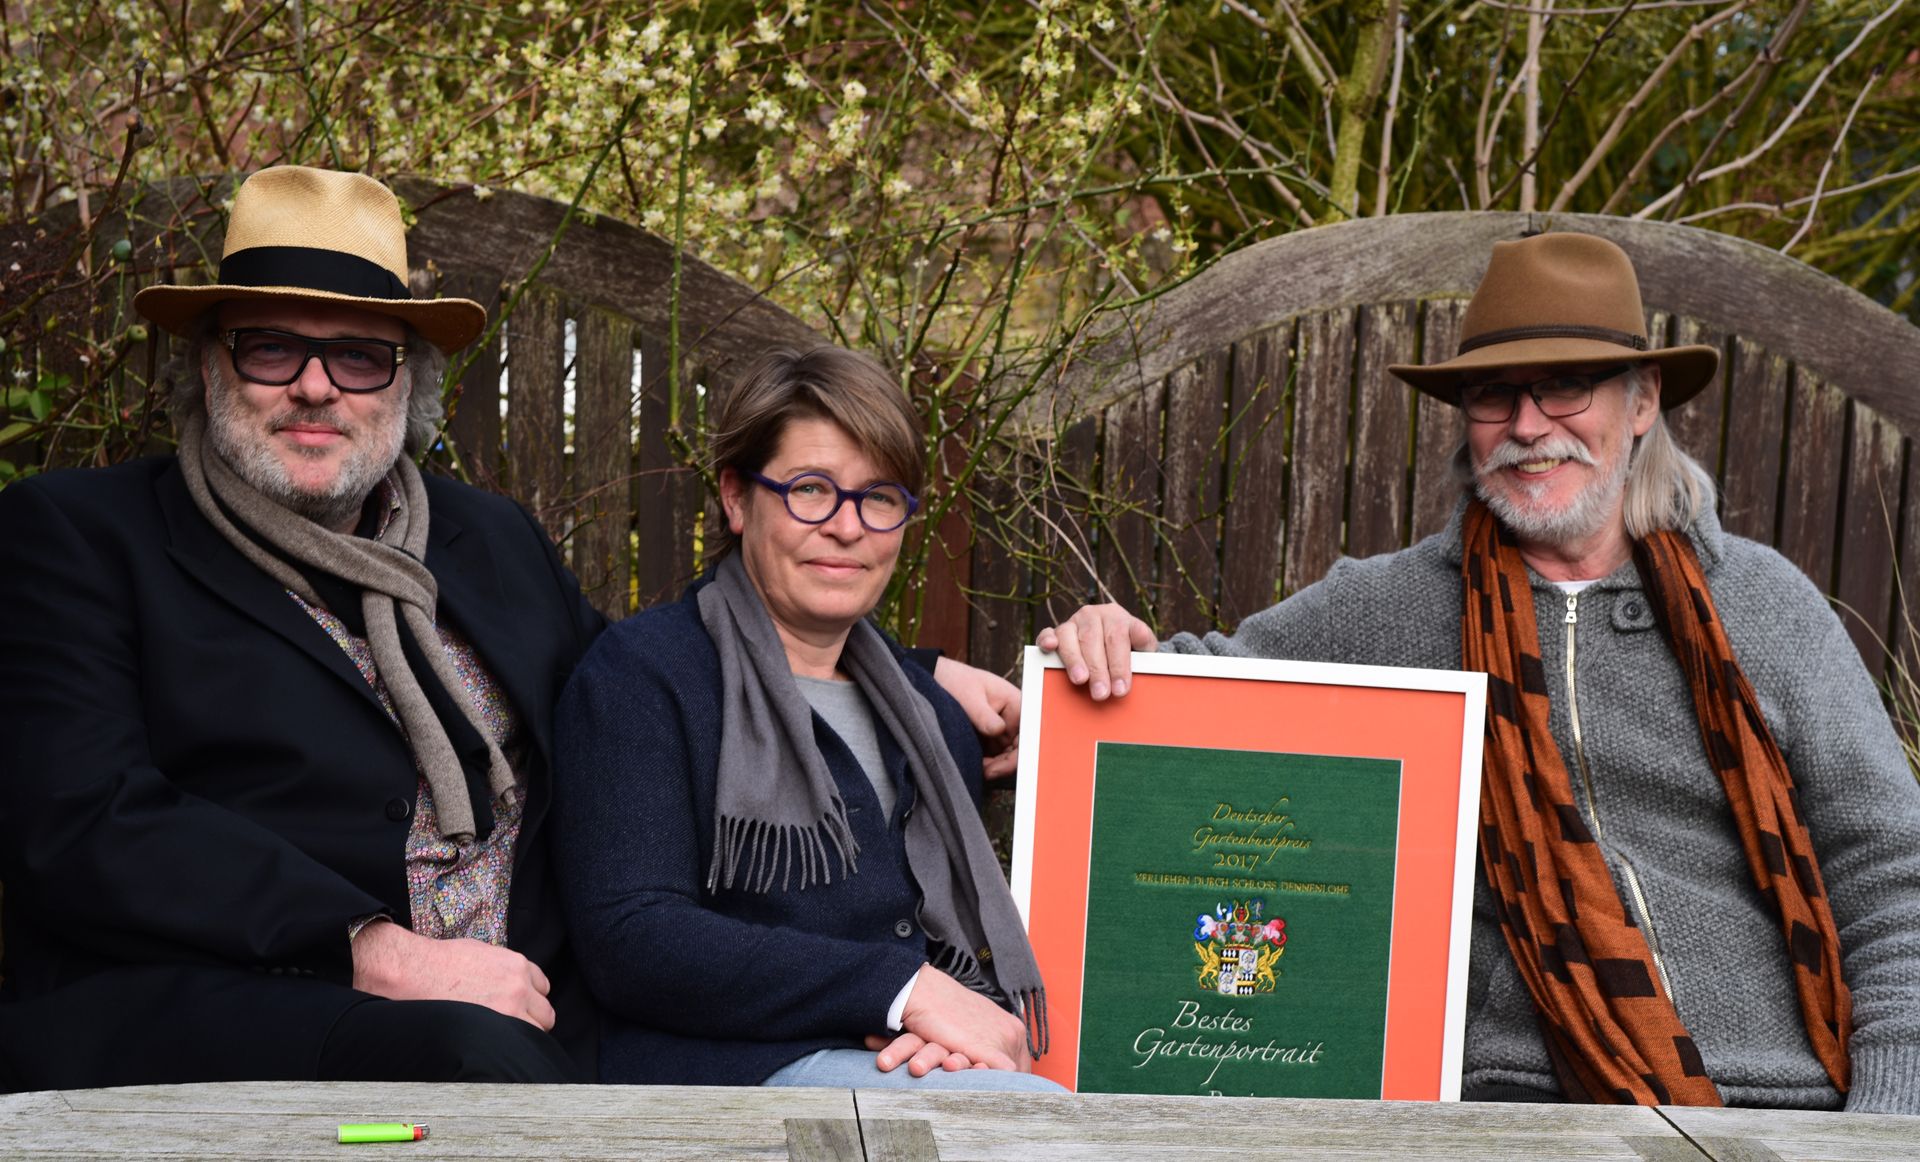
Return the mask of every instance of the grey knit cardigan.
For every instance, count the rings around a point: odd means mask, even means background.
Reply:
[[[1631,561],[1577,597],[1574,686],[1595,794],[1589,817],[1630,914],[1638,914],[1625,869],[1633,868],[1677,1009],[1726,1103],[1733,1105],[1838,1110],[1843,1102],[1810,1048],[1781,934],[1755,887],[1722,786],[1705,754],[1686,681],[1656,625]],[[1920,792],[1871,679],[1837,616],[1814,586],[1778,552],[1722,531],[1711,512],[1689,529],[1727,632],[1799,789],[1838,929],[1855,1012],[1849,1111],[1920,1113]],[[1243,622],[1233,636],[1180,634],[1161,648],[1175,652],[1449,669],[1460,668],[1462,504],[1444,531],[1398,553],[1336,563],[1325,579]],[[1516,1084],[1559,1092],[1529,999],[1498,925],[1483,873],[1476,875],[1463,1084]],[[1535,574],[1532,585],[1541,649],[1552,692],[1552,730],[1585,812],[1568,713],[1566,594]]]

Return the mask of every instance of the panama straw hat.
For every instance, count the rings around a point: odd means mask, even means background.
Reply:
[[[1661,405],[1667,411],[1688,401],[1711,380],[1719,364],[1719,351],[1706,345],[1650,349],[1637,279],[1630,258],[1616,244],[1593,235],[1561,232],[1494,244],[1490,265],[1466,309],[1457,357],[1435,365],[1390,365],[1390,373],[1433,397],[1457,406],[1457,390],[1465,373],[1511,367],[1553,367],[1634,360],[1656,363],[1662,370]]]
[[[285,299],[348,305],[399,318],[447,354],[471,343],[487,326],[486,309],[472,300],[449,298],[415,300],[409,292],[405,229],[396,197],[386,186],[366,175],[281,165],[256,172],[237,191],[231,208],[217,283],[204,286],[149,286],[136,295],[135,308],[163,329],[184,335],[195,319],[218,302],[240,299]]]

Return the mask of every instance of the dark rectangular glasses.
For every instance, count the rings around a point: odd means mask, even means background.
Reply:
[[[1476,422],[1491,423],[1505,422],[1512,417],[1519,397],[1523,392],[1531,396],[1543,415],[1552,418],[1565,418],[1582,413],[1591,406],[1594,387],[1629,371],[1629,365],[1623,364],[1597,372],[1584,374],[1561,374],[1526,384],[1498,383],[1463,384],[1459,389],[1459,401],[1468,418]]]
[[[295,334],[258,328],[229,330],[221,337],[232,355],[235,370],[246,379],[267,386],[287,386],[297,381],[310,361],[318,357],[331,383],[342,392],[356,393],[378,391],[392,385],[399,366],[405,363],[406,347],[382,340],[361,338],[315,339]]]

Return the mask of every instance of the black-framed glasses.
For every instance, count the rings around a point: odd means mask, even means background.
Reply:
[[[359,393],[378,391],[391,385],[406,357],[405,346],[372,338],[316,339],[296,334],[259,328],[246,328],[226,331],[221,339],[231,353],[235,370],[246,379],[265,386],[289,386],[299,378],[310,361],[318,357],[332,384],[342,392]]]
[[[862,525],[874,532],[890,532],[902,527],[917,511],[919,501],[900,484],[882,481],[860,490],[843,490],[830,476],[815,472],[802,473],[783,483],[749,470],[743,474],[781,497],[791,515],[803,523],[820,525],[831,519],[847,501],[852,501]]]
[[[1513,415],[1520,393],[1528,393],[1544,415],[1553,418],[1565,418],[1582,413],[1590,407],[1595,387],[1627,372],[1630,366],[1624,363],[1598,372],[1581,374],[1560,374],[1526,384],[1493,383],[1463,384],[1459,389],[1459,403],[1471,421],[1486,423],[1507,422]]]

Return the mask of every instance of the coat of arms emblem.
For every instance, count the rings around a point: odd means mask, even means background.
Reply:
[[[1192,936],[1200,963],[1196,969],[1200,990],[1227,996],[1246,996],[1274,991],[1279,972],[1277,965],[1287,939],[1283,919],[1263,920],[1264,899],[1218,904],[1212,914],[1199,914]]]

